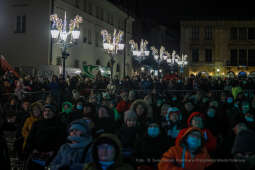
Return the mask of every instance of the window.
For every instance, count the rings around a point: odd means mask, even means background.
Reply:
[[[114,22],[114,18],[112,14],[110,17],[110,23],[112,26]]]
[[[247,40],[247,28],[239,28],[239,40]]]
[[[120,70],[120,65],[118,63],[116,67],[116,72],[118,72],[119,74]]]
[[[205,62],[212,62],[212,49],[205,49]]]
[[[91,30],[88,30],[88,43],[91,44],[92,44],[91,37]]]
[[[61,57],[57,57],[56,60],[56,65],[59,66],[61,65]]]
[[[237,66],[238,60],[238,54],[237,49],[232,49],[230,53],[231,53],[230,56],[231,54],[230,60],[231,66]]]
[[[199,60],[199,49],[198,48],[194,48],[193,50],[192,48],[192,62],[198,62]]]
[[[212,26],[207,26],[205,29],[205,40],[212,40]]]
[[[85,27],[83,30],[83,43],[86,43],[87,41],[87,33]]]
[[[92,14],[92,3],[90,2],[88,2],[88,12],[91,16]]]
[[[100,60],[98,58],[96,61],[96,65],[100,65]]]
[[[238,29],[236,28],[231,28],[230,35],[230,39],[233,40],[237,40],[238,38]]]
[[[99,13],[100,11],[98,10],[100,10],[98,6],[96,8],[96,17],[99,18],[100,14]]]
[[[246,66],[247,64],[247,50],[245,49],[239,49],[239,65]]]
[[[251,40],[255,40],[255,28],[248,28],[248,39]]]
[[[100,12],[101,10],[100,15],[100,19],[103,20],[104,20],[104,13],[103,8],[100,8]]]
[[[79,60],[76,59],[74,62],[74,66],[75,68],[79,68],[79,63],[80,65]]]
[[[191,39],[194,40],[199,40],[199,26],[193,26],[192,29],[192,34],[190,35],[192,35]]]
[[[16,31],[16,33],[25,33],[26,31],[26,16],[17,16]]]
[[[255,66],[255,49],[249,49],[248,52],[248,66]]]

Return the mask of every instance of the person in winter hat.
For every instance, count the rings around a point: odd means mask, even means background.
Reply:
[[[73,106],[71,102],[66,101],[66,103],[65,101],[62,105],[62,111],[59,116],[61,121],[68,125],[70,122],[70,115],[71,115],[73,110]]]
[[[203,170],[208,167],[212,164],[212,162],[205,146],[205,142],[202,133],[201,129],[194,127],[189,127],[180,137],[178,141],[176,142],[175,146],[171,147],[168,151],[164,153],[158,165],[158,170],[167,170],[172,169],[177,170],[181,170],[185,169],[190,170]]]
[[[31,130],[32,126],[34,123],[35,122],[41,119],[42,117],[42,111],[43,105],[41,103],[37,102],[33,103],[32,103],[30,107],[31,107],[30,110],[30,117],[27,118],[22,129],[22,135],[24,138],[23,149],[25,148],[27,140],[27,138]]]
[[[59,170],[63,169],[76,170],[82,170],[84,163],[87,163],[92,161],[91,147],[92,139],[91,131],[86,120],[82,119],[78,120],[72,121],[68,130],[68,134],[69,136],[67,138],[68,142],[62,145],[59,150],[57,154],[53,160],[50,165],[51,170]]]
[[[217,139],[215,136],[213,136],[210,130],[206,129],[204,124],[205,122],[205,117],[202,113],[198,112],[193,112],[189,117],[187,121],[187,123],[188,127],[196,127],[201,129],[202,133],[203,136],[205,141],[205,145],[209,153],[212,152],[216,151]],[[188,128],[185,128],[180,131],[176,139],[176,143],[178,142],[183,135],[188,129]]]
[[[99,170],[97,169],[106,170],[133,170],[133,167],[128,164],[124,163],[123,163],[122,159],[121,150],[122,149],[121,144],[119,140],[115,135],[107,133],[104,133],[99,136],[95,141],[92,146],[92,150],[93,162],[88,163],[84,166],[83,170]]]

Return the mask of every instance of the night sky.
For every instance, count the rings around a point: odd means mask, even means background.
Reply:
[[[255,19],[255,9],[254,11],[255,6],[253,5],[252,1],[244,0],[235,1],[231,0],[156,0],[152,1],[146,0],[111,0],[117,3],[122,4],[130,9],[135,10],[136,17],[141,18],[149,18],[154,20],[161,24],[171,27],[179,27],[179,21],[184,18],[209,18],[213,19],[215,18],[236,19],[242,19],[246,18],[251,19],[251,18]]]

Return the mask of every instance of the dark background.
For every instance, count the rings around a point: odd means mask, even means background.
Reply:
[[[115,4],[121,6],[129,11],[129,13],[135,16],[140,19],[144,19],[149,18],[156,21],[160,24],[162,24],[172,28],[179,28],[179,21],[182,19],[232,19],[236,20],[251,19],[255,19],[255,7],[254,2],[246,0],[232,1],[234,0],[173,0],[156,0],[152,1],[146,0],[110,0]]]

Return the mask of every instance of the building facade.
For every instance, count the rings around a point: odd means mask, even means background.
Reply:
[[[186,69],[186,73],[190,75],[192,74],[196,75],[215,76],[250,76],[254,77],[255,71],[255,20],[244,20],[240,21],[228,20],[202,20],[182,20],[181,23],[181,28],[180,49],[181,53],[188,54],[188,61],[189,63]]]
[[[102,42],[101,30],[105,29],[112,33],[115,28],[119,30],[125,31],[126,35],[126,42],[132,39],[132,24],[134,19],[114,5],[106,0],[39,0],[35,1],[19,0],[14,0],[12,1],[2,2],[5,10],[0,12],[5,24],[0,26],[0,41],[5,43],[0,43],[0,51],[5,55],[8,62],[14,66],[27,66],[50,65],[61,65],[61,50],[51,38],[50,32],[51,24],[48,17],[55,12],[60,18],[64,18],[65,11],[67,15],[67,22],[74,18],[77,14],[83,17],[83,22],[80,26],[80,38],[75,42],[73,47],[69,49],[70,56],[66,59],[66,68],[82,68],[83,63],[84,64],[98,65],[105,66],[109,65],[110,58],[104,51]],[[115,58],[116,61],[114,65],[114,74],[121,76],[123,75],[124,62],[124,56],[125,52],[123,51],[118,54]],[[128,52],[128,43],[126,43],[126,59],[125,58],[126,73],[132,72],[132,63],[131,57]]]

